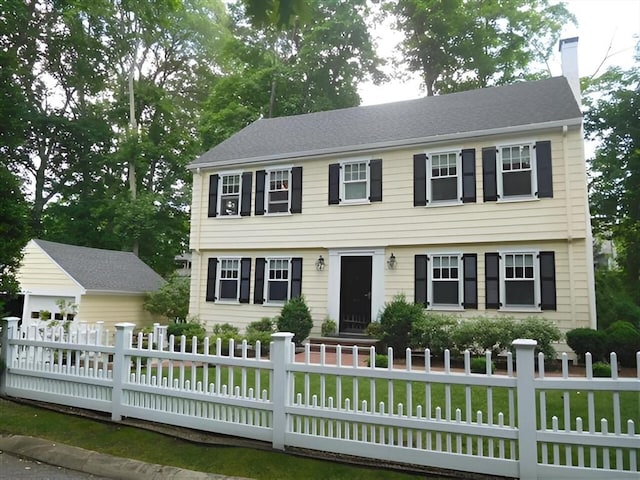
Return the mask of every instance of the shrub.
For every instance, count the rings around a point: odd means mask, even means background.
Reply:
[[[229,351],[229,342],[232,338],[236,342],[241,338],[238,328],[228,323],[216,324],[213,327],[213,334],[210,338],[210,344],[215,346],[214,349],[216,354],[226,355]],[[221,351],[217,352],[217,339],[221,338]]]
[[[271,340],[271,336],[276,330],[275,322],[270,317],[265,317],[260,320],[251,323],[246,327],[245,335],[247,342],[251,345],[255,345],[257,341],[260,341],[262,351],[267,352],[269,348]]]
[[[323,322],[321,326],[321,335],[324,337],[330,336],[334,336],[337,332],[337,325],[335,321],[329,318],[326,318]]]
[[[157,291],[145,294],[144,308],[151,313],[164,316],[171,320],[178,322],[183,322],[187,320],[189,302],[190,282],[189,277],[183,277],[173,274]]]
[[[515,324],[512,340],[520,338],[532,339],[537,341],[537,345],[535,349],[536,354],[542,352],[546,360],[554,360],[556,357],[556,351],[551,342],[556,342],[562,340],[562,334],[558,327],[553,322],[543,318],[533,317],[528,317],[520,321],[516,321]]]
[[[366,326],[365,332],[367,335],[373,338],[380,339],[382,338],[384,333],[381,324],[378,322],[373,322]]]
[[[395,296],[391,302],[386,303],[382,312],[380,319],[380,323],[382,330],[382,335],[380,338],[385,345],[393,348],[398,351],[402,351],[410,345],[410,335],[413,325],[417,322],[422,322],[425,314],[422,305],[407,302],[405,296],[401,294]]]
[[[607,340],[608,350],[616,352],[618,360],[621,365],[631,367],[635,366],[636,360],[636,352],[640,350],[640,331],[633,326],[630,322],[618,321],[610,325],[605,331]]]
[[[167,328],[167,335],[169,336],[173,335],[175,337],[174,342],[174,351],[180,351],[180,336],[184,335],[186,338],[186,351],[192,351],[192,336],[197,338],[198,345],[202,346],[206,333],[205,328],[198,322],[193,321],[191,322],[178,323],[174,322],[170,323]]]
[[[470,368],[471,372],[474,373],[484,374],[487,373],[487,365],[485,357],[475,357],[471,359]],[[495,363],[490,361],[489,372],[491,373],[495,371]]]
[[[567,344],[576,354],[581,361],[585,362],[585,355],[588,351],[595,360],[602,360],[607,355],[607,342],[605,332],[586,328],[577,328],[566,332],[566,338]]]
[[[301,296],[289,300],[283,307],[279,315],[276,320],[278,330],[282,332],[290,332],[294,334],[293,341],[298,346],[309,334],[313,325],[311,314],[303,296]]]
[[[622,272],[618,270],[598,269],[595,274],[596,294],[596,305],[598,329],[603,330],[609,327],[613,322],[622,320],[632,323],[636,328],[640,329],[640,305],[636,304],[630,294]]]
[[[377,354],[374,356],[375,362],[375,367],[378,368],[388,368],[388,356],[383,354]],[[371,367],[371,357],[370,357],[368,358],[367,359],[367,366]]]
[[[413,323],[410,334],[410,347],[413,349],[420,349],[429,348],[432,355],[442,355],[444,350],[451,347],[451,338],[452,332],[458,327],[458,319],[453,316],[428,312]]]
[[[594,377],[611,377],[611,367],[608,363],[602,362],[597,362],[592,365],[592,371]]]
[[[451,333],[453,344],[458,353],[468,350],[475,355],[480,355],[490,350],[494,356],[510,348],[512,342],[514,338],[515,320],[510,317],[493,318],[483,317],[473,319],[461,322]]]

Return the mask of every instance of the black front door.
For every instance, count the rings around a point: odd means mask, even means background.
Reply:
[[[341,261],[340,312],[340,333],[364,333],[365,329],[371,320],[371,295],[372,273],[372,256],[342,256]]]

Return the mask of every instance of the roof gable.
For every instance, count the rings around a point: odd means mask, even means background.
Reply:
[[[104,291],[141,293],[157,290],[164,282],[163,278],[131,252],[125,252],[84,247],[34,239],[35,243],[70,276],[81,286],[88,291]]]
[[[223,165],[274,158],[290,158],[358,150],[372,147],[383,148],[387,146],[408,145],[454,134],[471,135],[475,132],[484,132],[515,127],[581,119],[582,115],[565,77],[555,77],[543,80],[489,88],[386,104],[350,108],[292,116],[258,120],[219,144],[191,163],[190,167]]]

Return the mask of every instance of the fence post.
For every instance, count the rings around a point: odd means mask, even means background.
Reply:
[[[113,369],[112,408],[112,421],[120,421],[122,417],[122,397],[123,385],[128,380],[129,370],[128,359],[124,354],[125,348],[130,348],[133,329],[136,325],[132,323],[120,323],[115,325],[116,330],[115,341],[115,348],[113,360]]]
[[[520,480],[537,480],[538,453],[536,436],[536,401],[534,379],[534,351],[537,341],[526,339],[517,339],[512,342],[516,352],[517,386],[518,445],[519,473]]]
[[[17,338],[19,317],[6,317],[2,319],[2,335],[0,341],[0,395],[6,395],[7,393],[8,368],[11,366],[13,353],[15,349],[9,346],[9,339],[13,339]]]
[[[290,400],[292,393],[291,377],[288,371],[288,365],[291,360],[291,354],[293,333],[285,332],[279,332],[271,335],[272,344],[270,354],[271,359],[273,363],[273,382],[271,386],[271,392],[273,408],[273,419],[272,423],[273,433],[272,445],[274,449],[284,450],[285,444],[286,422],[286,416],[285,407],[289,405]]]

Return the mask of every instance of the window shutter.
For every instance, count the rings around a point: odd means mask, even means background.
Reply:
[[[214,302],[216,299],[215,292],[216,294],[216,285],[217,265],[218,261],[217,258],[209,258],[208,261],[207,277],[206,296],[206,301]]]
[[[465,203],[476,202],[475,164],[475,149],[463,149],[461,154],[462,156],[462,201]]]
[[[240,279],[240,284],[239,303],[249,303],[250,276],[251,266],[251,258],[241,258]]]
[[[486,292],[485,305],[487,309],[498,309],[500,306],[500,294],[499,290],[500,286],[499,269],[499,253],[485,253],[485,276]]]
[[[428,305],[427,298],[427,255],[415,255],[415,268],[414,291],[415,298],[414,303],[423,305],[426,309]]]
[[[302,258],[292,258],[291,263],[291,298],[296,298],[301,296],[302,268]]]
[[[552,160],[551,153],[551,141],[541,141],[536,143],[535,147],[536,151],[536,164],[537,172],[538,190],[537,194],[538,198],[553,198]]]
[[[477,254],[464,254],[463,257],[464,282],[463,287],[464,291],[463,296],[463,307],[466,309],[478,309],[477,294]]]
[[[370,186],[370,193],[369,202],[378,202],[382,201],[382,159],[374,159],[369,162],[370,166],[371,183]]]
[[[256,258],[255,270],[254,289],[254,304],[264,304],[264,280],[265,266],[266,260],[263,258]]]
[[[302,213],[302,167],[293,167],[291,171],[291,213]]]
[[[265,185],[266,173],[264,170],[256,171],[256,179],[255,202],[255,215],[263,215],[266,213],[264,201],[265,199]]]
[[[252,178],[252,172],[246,172],[242,174],[242,194],[240,210],[240,216],[249,216],[251,213],[251,200]]]
[[[483,177],[483,199],[485,202],[490,201],[496,201],[498,197],[497,190],[496,153],[496,147],[486,147],[482,149]]]
[[[414,202],[414,206],[424,206],[427,204],[426,197],[426,154],[417,154],[413,156],[413,176]]]
[[[216,217],[217,213],[217,197],[219,174],[214,174],[209,176],[209,189],[208,212],[208,217]]]
[[[556,295],[555,260],[555,256],[553,251],[545,251],[539,253],[540,265],[541,286],[540,290],[541,294],[541,310],[557,310]]]
[[[328,204],[339,204],[340,200],[339,198],[340,186],[340,164],[329,164],[329,175]]]

